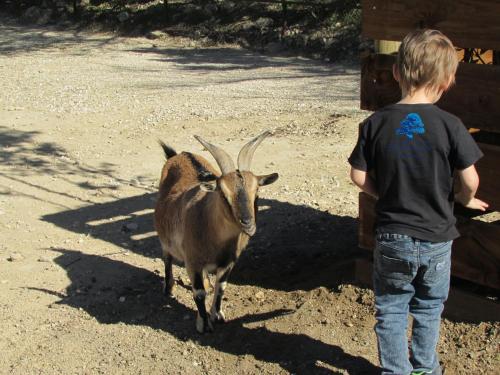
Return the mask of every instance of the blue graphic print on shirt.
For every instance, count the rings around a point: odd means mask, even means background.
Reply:
[[[417,113],[409,113],[404,120],[400,121],[400,128],[396,129],[396,134],[401,135],[406,135],[409,139],[413,139],[415,134],[421,134],[425,133],[425,128],[421,118]]]

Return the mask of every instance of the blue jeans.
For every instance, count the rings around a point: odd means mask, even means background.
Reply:
[[[442,375],[436,350],[439,337],[439,331],[442,311],[449,292],[451,263],[451,249],[452,241],[437,243],[419,240],[405,235],[383,233],[378,235],[374,257],[374,284],[376,315],[377,322],[375,327],[378,343],[379,357],[383,374],[409,375],[412,371],[425,371],[432,374]],[[413,316],[411,347],[411,354],[409,354],[407,334],[408,312]]]

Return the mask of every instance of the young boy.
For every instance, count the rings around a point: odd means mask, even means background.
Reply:
[[[374,282],[376,317],[376,330],[382,374],[442,374],[436,351],[439,335],[440,319],[444,303],[448,296],[450,277],[450,257],[452,240],[459,236],[453,214],[453,200],[467,207],[484,211],[488,205],[475,197],[479,181],[474,165],[482,153],[459,119],[434,105],[454,81],[458,62],[455,50],[450,40],[437,30],[418,30],[407,35],[400,46],[393,73],[402,90],[401,102],[386,107],[375,113],[364,122],[356,145],[349,159],[352,181],[363,190],[378,199],[376,206],[376,228],[377,238],[374,256]],[[408,311],[413,317],[411,351],[409,355],[407,335]],[[456,171],[461,183],[461,191],[453,193],[453,176]]]

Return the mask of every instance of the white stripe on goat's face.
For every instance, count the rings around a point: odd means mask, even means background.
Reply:
[[[236,223],[241,227],[242,231],[251,236],[255,234],[256,230],[255,216],[256,204],[256,200],[259,184],[259,180],[252,172],[246,171],[241,172],[237,170],[221,177],[218,182],[221,191],[230,208],[232,214]]]

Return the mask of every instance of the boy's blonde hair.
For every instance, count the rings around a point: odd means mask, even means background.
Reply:
[[[423,29],[410,32],[404,39],[398,50],[396,67],[399,78],[399,83],[402,90],[410,93],[417,89],[424,87],[429,91],[434,92],[443,91],[447,90],[454,81],[454,76],[458,66],[458,58],[454,47],[451,41],[443,34],[439,30]]]

